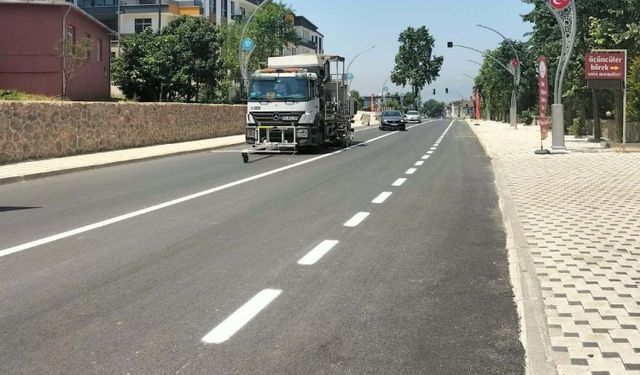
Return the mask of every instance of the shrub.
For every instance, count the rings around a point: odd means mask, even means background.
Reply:
[[[576,118],[574,118],[573,123],[569,130],[571,134],[577,137],[580,137],[586,135],[586,126],[584,117],[580,116]]]

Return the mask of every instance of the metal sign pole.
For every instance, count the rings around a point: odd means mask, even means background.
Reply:
[[[627,72],[628,68],[628,61],[627,50],[624,50],[625,69],[624,74],[625,74],[624,78],[623,97],[623,135],[622,140],[623,138],[623,144],[622,149],[624,153],[626,145],[627,137],[627,113],[626,109],[627,105],[627,82],[628,76]]]

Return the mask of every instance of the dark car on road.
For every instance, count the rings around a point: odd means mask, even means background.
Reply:
[[[403,115],[400,111],[383,111],[380,118],[380,123],[379,130],[391,129],[403,131],[407,130],[406,129],[406,122]]]

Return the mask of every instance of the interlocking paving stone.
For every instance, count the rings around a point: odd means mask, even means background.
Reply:
[[[471,126],[487,150],[488,155],[499,162],[495,164],[505,178],[518,214],[541,287],[547,322],[554,357],[560,374],[640,374],[640,256],[640,153],[624,153],[596,149],[597,145],[567,137],[566,144],[571,153],[564,155],[539,156],[532,152],[540,146],[539,131],[536,127],[521,127],[515,132],[508,125],[482,121],[480,126]]]

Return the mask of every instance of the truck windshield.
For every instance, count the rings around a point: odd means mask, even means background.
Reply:
[[[256,78],[252,79],[250,89],[249,100],[264,101],[305,101],[309,100],[309,82],[306,78],[286,77],[266,77],[264,78]]]

